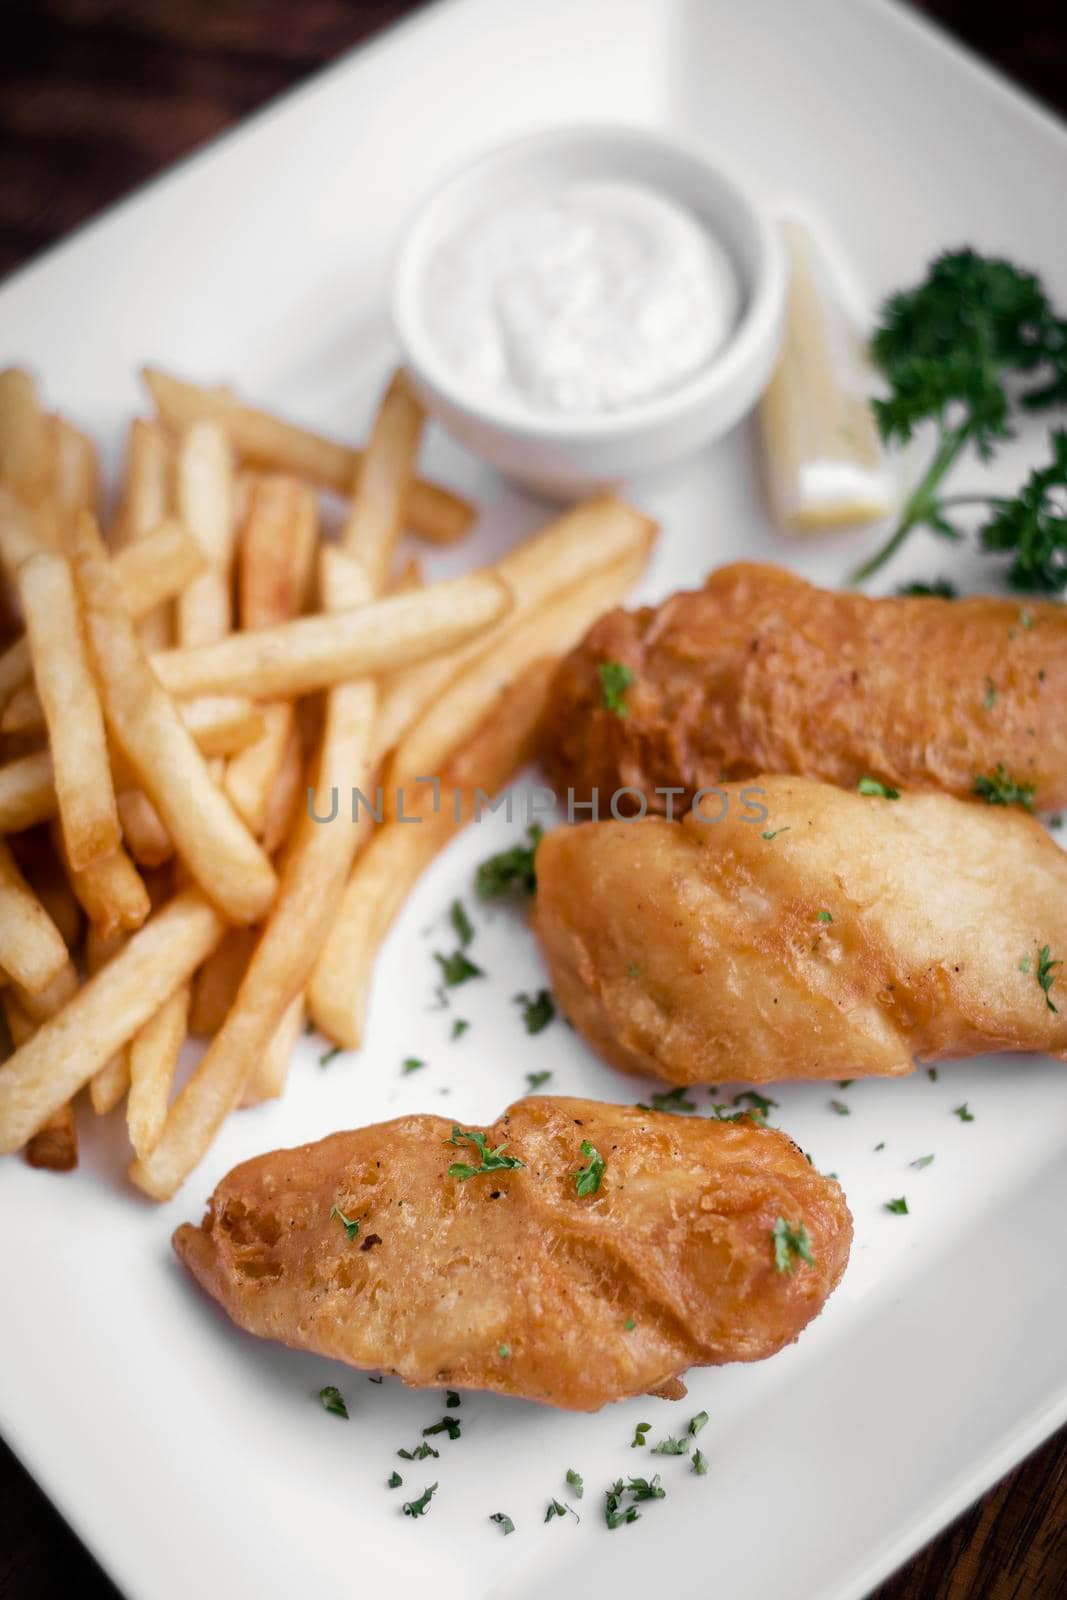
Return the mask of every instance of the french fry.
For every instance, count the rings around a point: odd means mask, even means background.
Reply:
[[[77,1164],[78,1151],[76,1127],[72,1105],[68,1103],[59,1108],[27,1143],[25,1153],[28,1164],[38,1168],[61,1171],[72,1170]],[[6,990],[1,997],[4,1015],[12,1041],[16,1047],[26,1042],[36,1030],[37,1024],[30,1019],[11,993]]]
[[[172,449],[165,430],[157,424],[141,418],[134,418],[129,427],[122,502],[112,534],[112,542],[118,550],[145,538],[168,516],[171,506]]]
[[[555,594],[567,590],[598,571],[637,552],[648,552],[656,531],[655,523],[612,495],[602,495],[570,509],[507,554],[493,569],[511,591],[515,609],[490,631],[462,643],[446,655],[413,664],[390,675],[383,688],[376,735],[377,755],[390,751],[453,677],[496,644],[504,632]]]
[[[317,508],[312,493],[304,486],[289,478],[275,476],[259,479],[252,490],[247,521],[242,533],[239,572],[240,620],[243,628],[251,630],[273,625],[299,615],[308,592],[318,532]],[[262,706],[263,728],[262,736],[228,764],[225,781],[226,790],[242,818],[257,837],[263,836],[275,782],[281,770],[295,717],[290,701],[279,701]]]
[[[268,799],[261,841],[266,854],[273,857],[289,834],[302,798],[301,791],[304,773],[304,749],[299,726],[294,724],[291,729],[284,753]]]
[[[158,603],[178,593],[203,566],[203,555],[196,543],[175,520],[163,522],[151,536],[120,551],[114,561],[114,570],[118,579],[124,605],[132,618],[141,619]],[[23,634],[0,652],[0,706],[16,693],[32,686],[32,665],[28,641]]]
[[[42,550],[49,548],[48,542],[43,538],[32,513],[25,503],[19,500],[10,487],[0,483],[0,558],[9,582],[14,583],[22,563]]]
[[[293,474],[344,496],[352,493],[359,480],[365,453],[241,404],[228,389],[193,385],[148,366],[141,372],[162,420],[179,433],[195,421],[209,417],[222,421],[236,455],[255,466]],[[450,544],[464,537],[474,519],[474,508],[455,493],[421,479],[412,483],[405,505],[406,519],[414,532],[433,543]]]
[[[246,1108],[280,1096],[284,1090],[293,1049],[303,1029],[305,1020],[305,1005],[303,994],[296,996],[285,1013],[273,1037],[256,1064],[251,1077],[246,1084],[240,1104]]]
[[[151,664],[160,683],[170,694],[246,693],[263,698],[282,698],[311,692],[352,678],[375,675],[405,663],[445,650],[493,624],[511,608],[508,588],[491,572],[479,572],[408,593],[390,596],[354,610],[330,615],[303,617],[259,632],[235,634],[217,644],[191,649],[177,649],[154,654]]]
[[[26,989],[36,993],[47,987],[57,976],[68,960],[67,947],[59,930],[25,879],[6,844],[0,839],[0,967]]]
[[[119,792],[116,798],[124,842],[135,863],[142,867],[151,868],[160,866],[173,856],[173,845],[170,836],[150,800],[140,789],[130,788]]]
[[[226,636],[232,628],[230,581],[235,542],[233,507],[233,465],[225,434],[218,424],[208,421],[194,424],[180,440],[176,468],[176,501],[181,522],[201,548],[206,566],[178,596],[176,634],[179,645],[192,646],[211,643]]]
[[[165,1123],[169,1093],[186,1033],[191,987],[185,982],[163,1004],[158,1012],[134,1035],[127,1048],[127,1055],[130,1084],[127,1105],[127,1122],[131,1145],[137,1157],[146,1157],[158,1141]]]
[[[192,1034],[210,1038],[220,1030],[235,1000],[259,937],[257,929],[231,927],[197,973],[193,984],[188,1026]]]
[[[462,670],[427,707],[398,745],[388,765],[386,787],[399,792],[412,784],[419,775],[439,774],[451,751],[461,745],[479,725],[494,697],[540,658],[563,655],[582,638],[595,619],[622,600],[643,569],[646,558],[645,549],[638,549],[609,567],[596,571],[520,618],[515,625],[498,635],[494,644]]]
[[[277,885],[271,865],[211,777],[174,704],[153,677],[119,597],[118,587],[91,517],[81,517],[74,533],[76,575],[109,726],[195,879],[233,922],[246,923],[260,918],[273,898]]]
[[[60,933],[69,951],[78,943],[82,929],[82,914],[80,905],[73,893],[67,876],[54,852],[49,847],[23,869],[32,888]]]
[[[23,831],[54,816],[56,812],[56,798],[51,754],[47,751],[40,751],[16,759],[0,766],[0,833],[5,835]]]
[[[0,372],[0,480],[10,485],[20,498],[32,504],[50,492],[52,463],[48,419],[40,406],[32,377],[25,370],[10,368]]]
[[[52,1114],[26,1144],[26,1159],[29,1165],[35,1168],[56,1171],[70,1171],[78,1166],[78,1148],[76,1124],[73,1106],[69,1101]]]
[[[92,925],[105,937],[124,929],[129,931],[138,928],[148,917],[151,907],[146,886],[122,846],[108,856],[98,859],[83,869],[75,869],[70,862],[61,828],[54,820],[50,829],[54,849],[65,867],[72,891]]]
[[[88,1093],[93,1112],[98,1116],[107,1115],[118,1106],[128,1091],[130,1079],[127,1047],[123,1046],[94,1074],[88,1085]],[[85,950],[85,965],[88,976],[93,977],[128,944],[129,935],[124,929],[103,934],[98,926],[90,922],[87,932]]]
[[[265,733],[264,711],[252,701],[244,697],[213,695],[180,702],[178,707],[182,720],[204,756],[235,755],[254,745]]]
[[[54,1016],[78,990],[79,985],[78,974],[69,958],[48,985],[35,993],[11,979],[10,989],[21,1008],[35,1025]]]
[[[414,477],[414,469],[423,430],[424,414],[403,371],[398,371],[391,379],[377,413],[359,481],[359,489],[351,503],[342,536],[343,547],[355,553],[367,574],[372,594],[382,594],[387,586],[392,554],[403,526],[404,508]]]
[[[460,820],[456,819],[453,793],[442,793],[440,807],[434,811],[434,791],[421,786],[410,812],[419,822],[388,822],[375,828],[367,847],[359,856],[313,970],[307,992],[309,1013],[319,1030],[345,1048],[357,1049],[362,1042],[374,963],[384,938],[422,872],[472,815],[478,790],[491,797],[531,756],[554,662],[538,662],[500,696],[466,749],[457,753],[442,780],[442,791],[452,785],[460,797]]]
[[[225,1117],[237,1105],[289,1009],[303,992],[319,944],[343,890],[357,845],[354,828],[316,821],[329,794],[366,771],[377,699],[376,684],[359,680],[339,685],[327,695],[312,804],[300,814],[282,861],[278,896],[228,1017],[171,1108],[162,1136],[149,1156],[130,1165],[130,1181],[155,1199],[168,1198],[202,1157]],[[323,551],[322,590],[327,607],[356,607],[371,594],[371,581],[355,562],[329,550]]]
[[[52,416],[47,419],[52,467],[52,491],[57,510],[64,524],[69,525],[80,511],[96,512],[99,492],[98,465],[94,446],[88,437],[63,417]]]
[[[103,716],[84,641],[71,568],[65,558],[44,551],[25,562],[18,571],[18,586],[37,686],[48,731],[59,814],[70,864],[78,872],[118,849],[120,830],[107,750]]]
[[[76,993],[66,1006],[42,1025],[29,1041],[15,1051],[0,1074],[0,1154],[17,1150],[115,1054],[147,1022],[205,958],[221,936],[224,924],[218,913],[196,888],[180,894],[138,931],[120,953]]]

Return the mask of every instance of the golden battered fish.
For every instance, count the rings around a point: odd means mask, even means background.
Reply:
[[[844,1272],[851,1240],[851,1217],[838,1184],[818,1173],[785,1134],[753,1125],[675,1116],[577,1099],[537,1097],[519,1101],[487,1130],[458,1130],[438,1116],[410,1116],[262,1156],[237,1167],[218,1185],[201,1226],[183,1225],[174,1234],[176,1254],[242,1329],[360,1367],[395,1374],[410,1386],[485,1389],[582,1412],[647,1391],[684,1395],[677,1378],[691,1366],[763,1359],[794,1340],[820,1310]]]
[[[560,1007],[590,1044],[613,1065],[680,1083],[903,1075],[923,1061],[1000,1051],[1043,1051],[1067,1059],[1067,895],[1067,853],[1028,815],[933,794],[869,797],[802,778],[765,777],[721,787],[725,800],[708,797],[708,817],[726,809],[722,822],[634,820],[555,829],[537,848],[535,925]]]
[[[741,563],[714,572],[700,591],[677,593],[657,608],[607,613],[556,670],[542,738],[544,761],[558,790],[572,787],[581,801],[598,789],[602,816],[614,791],[627,785],[645,793],[651,810],[672,814],[658,788],[677,787],[677,812],[703,786],[765,772],[804,774],[852,788],[865,775],[900,788],[936,789],[964,796],[999,767],[1018,785],[1032,785],[1038,809],[1067,805],[1067,606],[1005,599],[867,598],[858,594],[823,591],[776,567]],[[615,661],[634,674],[621,696],[605,693],[598,668]]]

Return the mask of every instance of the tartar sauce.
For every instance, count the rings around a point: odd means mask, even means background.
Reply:
[[[469,388],[542,413],[591,414],[620,410],[669,391],[697,372],[723,345],[738,319],[739,289],[734,267],[721,243],[680,205],[646,187],[619,181],[579,182],[548,196],[518,200],[483,215],[437,249],[426,272],[424,312],[428,331],[454,374]]]

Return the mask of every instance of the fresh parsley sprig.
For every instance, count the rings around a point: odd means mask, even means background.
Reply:
[[[515,845],[483,861],[476,870],[475,889],[477,897],[483,901],[497,899],[512,895],[532,895],[536,889],[535,860],[536,849],[543,836],[543,829],[538,823],[527,828],[527,845]]]
[[[922,424],[933,423],[937,442],[928,468],[906,502],[896,528],[882,548],[854,574],[854,582],[866,580],[896,553],[914,528],[924,526],[952,541],[963,537],[950,514],[964,499],[993,505],[993,517],[979,535],[984,549],[1014,553],[1007,577],[1015,587],[1057,591],[1067,582],[1067,522],[1054,492],[1067,484],[1067,437],[1053,434],[1053,462],[1033,475],[1016,498],[942,495],[942,481],[969,447],[985,462],[1010,434],[1014,402],[1031,411],[1067,403],[1067,323],[1057,315],[1038,277],[1004,260],[986,257],[967,247],[940,255],[917,286],[893,295],[883,305],[871,352],[889,387],[887,396],[871,401],[884,442],[906,444]]]
[[[580,1148],[581,1154],[588,1159],[588,1164],[576,1170],[573,1174],[577,1196],[581,1198],[594,1195],[599,1191],[606,1165],[605,1160],[588,1140],[582,1140]]]

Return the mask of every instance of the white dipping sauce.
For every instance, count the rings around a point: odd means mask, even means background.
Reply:
[[[470,390],[520,403],[531,411],[575,415],[615,411],[661,395],[695,374],[724,344],[739,317],[740,293],[734,268],[721,243],[682,206],[646,187],[618,181],[576,183],[553,195],[516,201],[482,216],[441,245],[429,263],[424,288],[424,320],[441,357]]]

